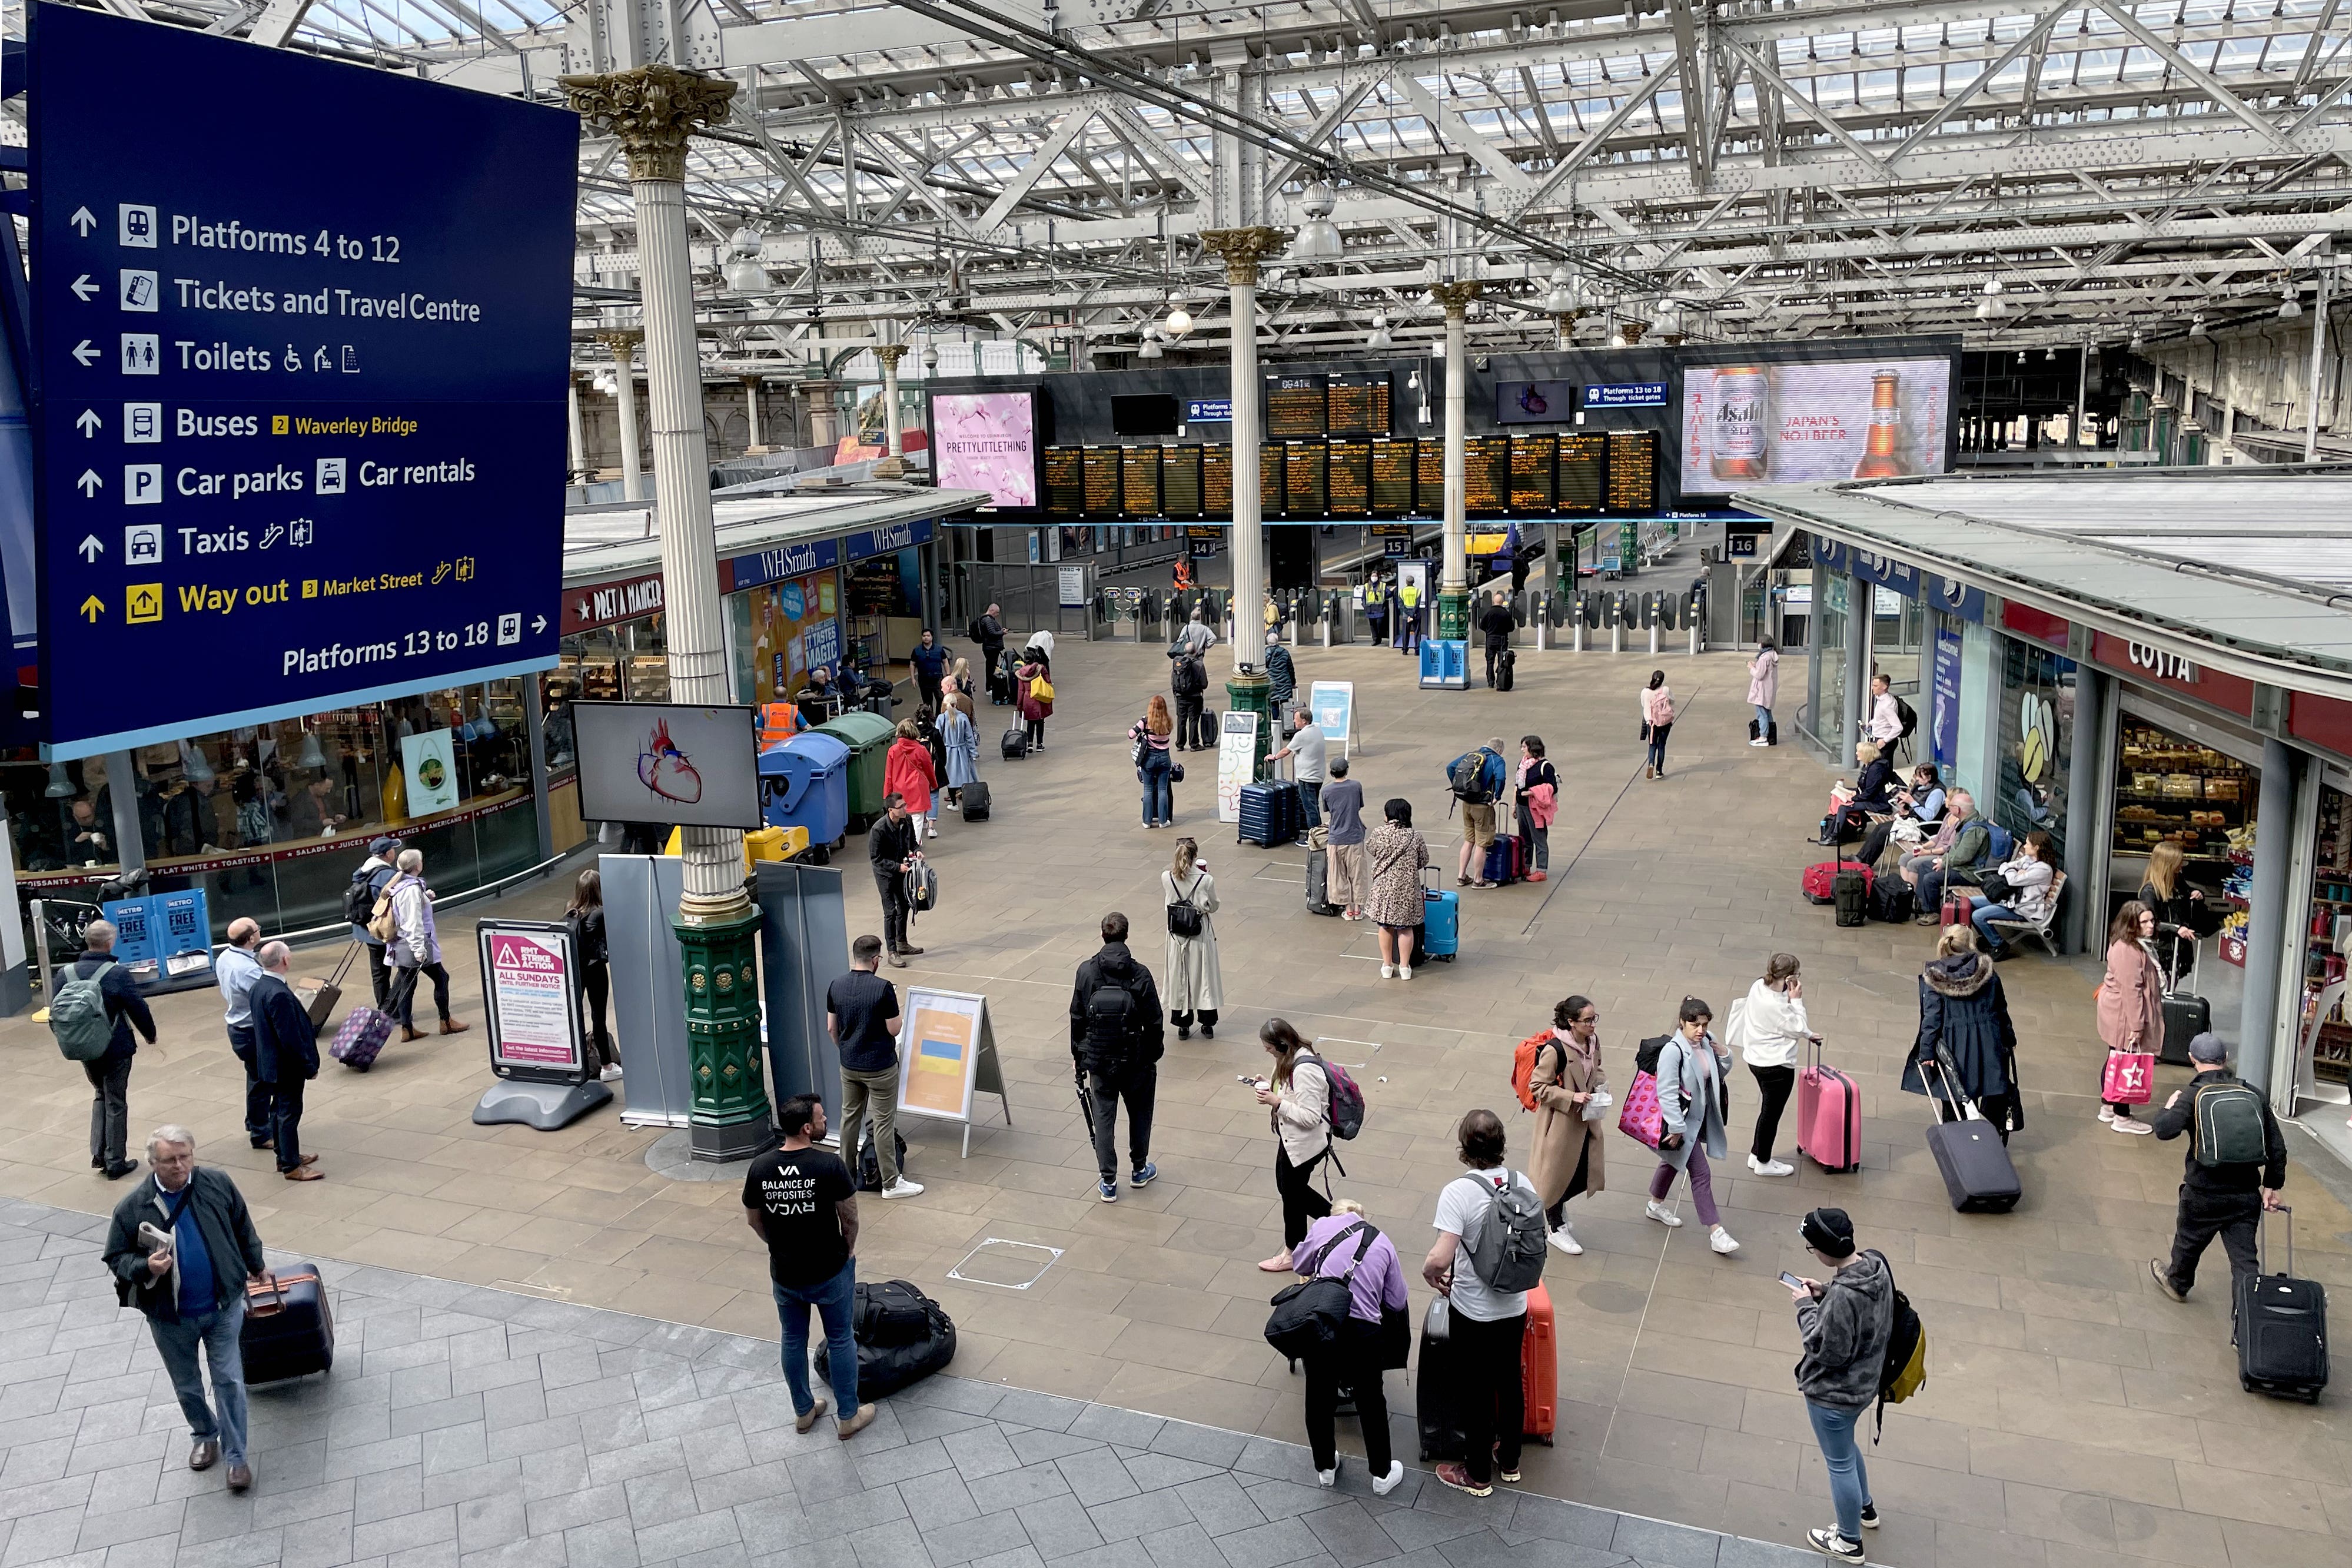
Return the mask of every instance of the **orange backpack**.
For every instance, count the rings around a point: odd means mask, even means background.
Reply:
[[[1532,1084],[1532,1074],[1540,1051],[1545,1045],[1557,1043],[1553,1031],[1548,1028],[1520,1042],[1515,1048],[1511,1082],[1523,1107],[1530,1111],[1537,1108]]]

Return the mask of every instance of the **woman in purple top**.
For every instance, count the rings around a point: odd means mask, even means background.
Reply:
[[[1339,1342],[1328,1349],[1306,1357],[1306,1422],[1319,1484],[1335,1486],[1338,1466],[1335,1441],[1336,1412],[1342,1390],[1351,1390],[1359,1415],[1374,1492],[1384,1496],[1403,1479],[1405,1467],[1392,1458],[1382,1374],[1390,1365],[1402,1366],[1410,1329],[1397,1334],[1398,1350],[1388,1354],[1382,1327],[1384,1311],[1402,1312],[1408,1302],[1406,1283],[1391,1240],[1364,1219],[1362,1206],[1352,1199],[1339,1199],[1328,1216],[1316,1220],[1293,1252],[1302,1277],[1349,1277],[1352,1306]]]

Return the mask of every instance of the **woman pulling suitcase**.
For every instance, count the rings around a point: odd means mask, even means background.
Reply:
[[[1971,1100],[2004,1142],[2023,1125],[2016,1064],[2017,1037],[2000,979],[1989,960],[1977,948],[1974,931],[1956,924],[1941,932],[1935,957],[1925,966],[1918,980],[1920,1025],[1900,1083],[1904,1091],[1928,1096],[1938,1107],[1940,1121],[1953,1121],[1960,1111],[1944,1101],[1947,1092],[1956,1092]],[[1950,1079],[1950,1088],[1928,1076],[1938,1068]]]

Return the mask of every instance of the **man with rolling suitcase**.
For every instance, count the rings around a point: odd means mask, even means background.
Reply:
[[[242,1493],[254,1479],[247,1459],[247,1408],[241,1342],[249,1280],[261,1280],[266,1267],[263,1247],[242,1194],[226,1172],[195,1166],[193,1132],[168,1124],[151,1133],[147,1151],[154,1179],[139,1184],[114,1209],[103,1256],[115,1282],[119,1303],[142,1311],[192,1432],[188,1468],[201,1472],[225,1458],[228,1490]],[[200,1352],[212,1375],[211,1400],[207,1400]]]
[[[2150,1272],[2162,1291],[2174,1301],[2185,1301],[2193,1285],[2200,1258],[2218,1234],[2229,1258],[2234,1282],[2252,1278],[2258,1270],[2257,1235],[2263,1211],[2276,1209],[2286,1173],[2286,1147],[2265,1096],[2230,1072],[2227,1046],[2210,1031],[2192,1039],[2189,1051],[2195,1076],[2189,1087],[2175,1091],[2151,1121],[2159,1141],[2192,1133],[2179,1194],[2171,1260],[2151,1259]]]

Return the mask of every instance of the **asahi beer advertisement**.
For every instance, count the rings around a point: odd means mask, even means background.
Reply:
[[[1948,358],[1829,363],[1694,365],[1684,372],[1682,491],[1687,493],[1726,493],[1757,485],[1901,477],[1945,472],[1952,364]]]

